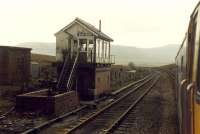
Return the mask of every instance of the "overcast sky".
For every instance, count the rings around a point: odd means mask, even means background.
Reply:
[[[169,44],[180,44],[185,34],[188,24],[190,15],[198,2],[198,0],[0,0],[0,44],[9,45],[15,45],[22,42],[55,42],[54,34],[69,23],[76,17],[78,17],[98,27],[99,18],[102,20],[102,31],[111,36],[114,40],[113,44],[133,46],[145,48],[162,46]]]

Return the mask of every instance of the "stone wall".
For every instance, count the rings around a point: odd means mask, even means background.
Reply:
[[[32,111],[33,112],[39,112],[48,115],[59,115],[64,113],[69,112],[75,109],[79,106],[79,100],[75,91],[66,92],[64,93],[53,96],[47,96],[48,90],[41,90],[39,91],[33,92],[21,95],[18,95],[16,99],[16,110],[20,112]]]

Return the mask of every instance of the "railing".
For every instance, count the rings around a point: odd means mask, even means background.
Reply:
[[[69,67],[67,66],[69,66],[69,62],[68,61],[70,57],[68,56],[70,56],[69,53],[67,53],[64,61],[64,64],[60,73],[60,77],[59,75],[57,86],[56,84],[56,89],[59,89],[63,87],[64,84],[65,86],[67,74],[69,72],[67,72]]]
[[[73,65],[71,69],[67,83],[67,89],[70,90],[73,84],[72,81],[73,83],[73,78],[72,80],[74,73],[75,75],[76,68],[78,64],[79,52],[80,51],[78,51],[74,61]]]
[[[96,58],[94,61],[94,57],[95,57],[93,52],[92,51],[90,52],[84,51],[80,51],[80,63],[95,63],[102,64],[100,63],[105,64],[114,64],[115,62],[115,56],[114,55],[110,55],[110,57],[102,57],[96,56]]]
[[[115,62],[115,56],[114,55],[110,55],[110,57],[96,57],[96,63],[110,64],[114,64]]]
[[[61,69],[60,75],[58,79],[57,86],[56,84],[56,89],[57,89],[61,90],[59,89],[65,90],[63,89],[67,90],[71,90],[72,84],[73,86],[73,81],[74,75],[76,71],[76,68],[78,64],[79,53],[79,49],[71,58],[71,56],[69,52],[67,53],[66,54],[63,66],[62,67],[62,71]]]

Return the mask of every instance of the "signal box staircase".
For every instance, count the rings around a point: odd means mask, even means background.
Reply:
[[[73,84],[73,80],[74,80],[77,69],[79,56],[80,50],[78,50],[76,54],[76,55],[71,58],[70,52],[66,54],[62,69],[59,77],[58,80],[56,87],[56,90],[66,90],[68,91],[72,89]]]

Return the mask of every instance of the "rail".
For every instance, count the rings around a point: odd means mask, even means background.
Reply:
[[[167,73],[173,80],[175,80],[175,76],[172,72],[167,69],[163,69],[163,71]]]
[[[115,106],[119,103],[128,98],[131,99],[129,95],[135,92],[135,91],[139,91],[141,90],[137,90],[141,87],[147,83],[148,83],[154,79],[154,77],[151,77],[151,78],[147,80],[141,84],[137,86],[137,87],[130,91],[126,93],[118,99],[115,101],[111,103],[102,109],[97,112],[93,115],[86,119],[82,119],[82,122],[77,125],[73,126],[70,126],[70,127],[67,131],[66,133],[73,133],[77,130],[84,127],[86,125],[91,121],[94,120],[103,113],[105,113],[105,111],[109,109],[114,106]],[[123,103],[126,104],[127,106],[127,103]],[[130,103],[130,101],[127,102]]]
[[[43,123],[42,124],[37,126],[22,133],[20,134],[34,134],[47,127],[54,123],[59,121],[70,116],[71,115],[76,113],[86,108],[87,108],[87,106],[83,106],[71,112],[65,114],[53,119]]]
[[[118,95],[119,96],[120,96],[117,100],[113,102],[112,100],[108,105],[96,112],[94,113],[93,111],[91,114],[87,119],[88,119],[88,122],[90,120],[99,114],[113,105],[117,104],[119,102],[124,98],[130,94],[134,92],[147,83],[152,80],[155,75],[151,74],[142,79],[137,81],[132,84],[131,85],[131,86],[126,87],[127,89],[131,89],[129,88],[134,87],[132,90],[125,90],[125,88],[124,89],[126,92],[122,92],[121,90],[119,95],[119,93],[113,94],[113,97]],[[73,114],[80,112],[82,110],[88,108],[85,106],[82,107],[76,110],[71,112],[64,115],[62,115],[58,117],[43,123],[41,125],[35,126],[35,127],[24,132],[21,134],[27,134],[38,133],[42,131],[43,130],[47,129],[51,126],[58,122],[58,123],[62,120],[63,120]],[[86,120],[81,119],[82,123],[87,122]],[[80,126],[82,125],[80,124],[79,124]],[[85,118],[84,116],[83,118]],[[78,128],[78,125],[77,126]]]
[[[152,74],[150,74],[141,79],[132,83],[128,84],[127,86],[123,87],[122,88],[111,93],[111,95],[116,95],[122,92],[128,88],[137,84],[146,80],[151,77],[152,77]]]
[[[139,97],[135,102],[134,100],[134,102],[120,117],[106,130],[104,130],[104,134],[108,134],[113,132],[119,125],[127,115],[129,113],[130,113],[131,110],[145,97],[145,94],[146,96],[158,81],[159,80],[159,76],[148,89],[140,96]]]

